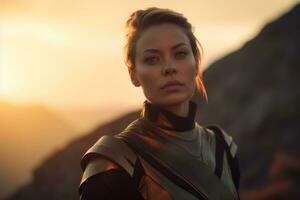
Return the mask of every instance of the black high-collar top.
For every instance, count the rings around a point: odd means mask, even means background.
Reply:
[[[145,102],[144,100],[143,108],[141,113],[141,117],[143,117],[154,123],[156,125],[164,129],[176,131],[187,131],[193,129],[195,126],[195,117],[197,106],[197,104],[191,101],[189,101],[189,112],[187,117],[183,117],[175,114],[157,105],[153,104],[146,100]]]

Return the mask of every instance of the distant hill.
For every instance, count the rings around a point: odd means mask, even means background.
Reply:
[[[42,106],[38,105],[27,106],[23,105],[18,105],[3,101],[0,101],[0,156],[1,160],[0,171],[0,199],[22,185],[29,181],[33,167],[37,165],[51,153],[54,149],[63,148],[66,141],[70,140],[78,132],[75,128],[54,112]]]
[[[242,199],[251,199],[255,200],[266,199],[300,199],[300,125],[300,3],[289,12],[266,25],[255,38],[249,41],[240,49],[229,54],[211,65],[204,73],[204,80],[207,86],[209,100],[208,104],[203,103],[199,105],[197,120],[203,124],[212,123],[217,123],[223,126],[235,139],[239,146],[239,154],[242,173],[241,188]],[[199,102],[199,95],[194,99]]]
[[[124,113],[129,111],[130,109],[122,105],[114,106],[116,105],[109,105],[111,106],[105,105],[106,106],[99,105],[99,107],[71,107],[73,108],[65,107],[60,107],[54,108],[53,106],[52,110],[53,110],[65,119],[71,124],[77,127],[75,128],[81,132],[79,133],[85,133],[91,131],[95,128],[101,123],[107,122],[121,115],[120,113]]]
[[[219,123],[227,132],[232,135],[239,146],[239,155],[242,172],[241,187],[241,195],[243,200],[272,200],[283,199],[296,200],[300,199],[299,187],[300,183],[300,133],[300,107],[300,81],[299,77],[300,73],[300,22],[300,3],[286,14],[266,25],[256,37],[246,43],[243,47],[212,64],[204,73],[204,77],[208,92],[209,101],[206,105],[197,93],[193,99],[198,103],[197,121],[201,124]],[[132,112],[116,120],[101,126],[85,136],[76,139],[62,150],[52,154],[34,172],[34,178],[31,183],[23,187],[8,199],[11,200],[43,199],[48,200],[65,200],[78,199],[77,188],[81,174],[79,162],[82,155],[98,138],[105,134],[114,134],[119,132],[130,122],[138,116],[138,112]]]

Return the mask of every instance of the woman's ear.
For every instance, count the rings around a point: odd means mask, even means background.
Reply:
[[[131,79],[132,84],[137,87],[141,86],[140,85],[140,84],[137,78],[136,74],[135,69],[131,68],[128,67],[128,71]]]

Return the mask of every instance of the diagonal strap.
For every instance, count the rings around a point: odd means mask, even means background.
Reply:
[[[143,152],[140,151],[139,153],[142,158],[144,159],[153,166],[156,170],[160,172],[169,179],[175,183],[180,187],[189,192],[201,200],[208,200],[208,198],[206,194],[200,191],[195,187],[186,181],[185,182],[184,178],[179,175],[172,170],[165,164],[160,160],[154,157],[150,154],[146,152],[142,151]]]
[[[209,129],[213,131],[215,135],[216,142],[215,159],[216,162],[215,173],[219,178],[221,178],[223,169],[223,166],[224,154],[226,147],[226,143],[224,139],[223,134],[221,130],[218,126],[214,125],[209,125],[204,128]]]

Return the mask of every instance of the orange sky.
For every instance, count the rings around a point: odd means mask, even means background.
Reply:
[[[135,88],[131,85],[123,59],[123,50],[125,34],[124,24],[129,14],[137,9],[153,6],[170,8],[183,13],[195,27],[196,34],[204,48],[206,66],[213,61],[226,53],[239,47],[246,41],[252,38],[266,22],[275,18],[293,6],[298,1],[294,0],[267,0],[263,1],[243,0],[209,0],[184,1],[169,0],[153,1],[113,1],[87,0],[83,1],[65,0],[0,0],[0,99],[7,99],[13,101],[29,103],[43,103],[57,107],[68,106],[66,107],[78,106],[89,107],[120,104],[122,101],[122,106],[133,107],[139,106],[144,99],[141,88]]]

